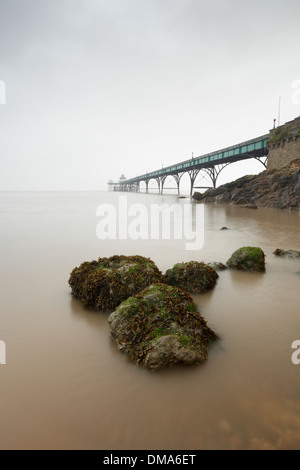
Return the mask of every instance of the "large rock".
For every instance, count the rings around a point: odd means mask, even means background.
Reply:
[[[188,292],[197,294],[205,292],[215,286],[218,277],[219,277],[215,269],[202,262],[192,261],[184,263],[178,263],[173,266],[173,268],[166,270],[165,276],[168,284],[178,287]]]
[[[292,258],[299,258],[300,256],[300,251],[296,250],[288,249],[290,250],[285,250],[277,248],[273,253],[276,256],[278,256]]]
[[[249,208],[264,207],[295,210],[300,212],[300,159],[296,159],[288,165],[278,170],[266,170],[257,175],[248,175],[229,183],[227,183],[216,188],[210,188],[204,193],[195,192],[193,198],[198,201],[204,202],[229,203],[242,205]]]
[[[131,360],[144,367],[155,369],[178,363],[191,364],[199,364],[207,359],[209,343],[215,339],[216,335],[207,325],[205,320],[197,311],[191,296],[180,289],[164,284],[153,284],[135,296],[129,298],[120,304],[116,310],[109,316],[108,320],[111,330],[111,335],[116,341],[118,346]]]
[[[245,271],[265,271],[265,255],[261,248],[257,247],[242,247],[235,251],[231,256],[227,262],[227,265],[231,268],[233,268]]]
[[[151,284],[157,282],[165,282],[165,278],[151,259],[140,256],[120,256],[116,255],[109,258],[99,258],[98,261],[84,262],[78,267],[74,268],[68,281],[73,293],[87,306],[97,310],[102,310],[113,309],[126,299],[131,296],[136,294]]]

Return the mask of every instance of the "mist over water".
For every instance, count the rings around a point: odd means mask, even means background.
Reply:
[[[292,363],[292,342],[300,337],[299,293],[300,273],[300,260],[277,258],[271,254],[277,248],[300,249],[300,214],[268,209],[252,210],[234,206],[204,205],[204,245],[201,250],[185,251],[185,240],[99,240],[95,234],[98,221],[96,211],[99,204],[118,204],[120,193],[94,192],[0,193],[1,241],[0,288],[1,292],[0,339],[6,346],[6,364],[0,364],[0,449],[252,449],[261,448],[296,449],[300,447],[300,367]],[[226,262],[234,250],[245,245],[260,246],[266,254],[266,273],[220,272],[216,287],[207,293],[193,296],[199,310],[219,338],[209,349],[208,361],[198,366],[176,366],[166,370],[151,372],[130,363],[111,340],[107,320],[109,312],[93,312],[85,309],[79,301],[71,295],[68,281],[71,270],[83,262],[116,254],[132,255],[137,254],[151,258],[163,272],[177,262],[193,260]],[[176,196],[128,194],[128,204],[141,203],[150,208],[151,203],[190,204],[189,198],[179,200]],[[220,230],[225,225],[229,230]]]

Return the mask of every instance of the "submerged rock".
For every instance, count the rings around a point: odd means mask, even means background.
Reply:
[[[290,250],[285,250],[277,248],[273,253],[275,256],[279,256],[292,258],[296,258],[300,257],[300,251],[296,250],[288,249]]]
[[[190,364],[199,364],[207,359],[209,343],[216,339],[216,335],[207,325],[203,317],[197,311],[191,296],[180,289],[164,284],[153,284],[135,296],[129,298],[120,304],[114,312],[107,318],[111,329],[111,335],[116,341],[118,346],[131,360],[144,367],[155,369],[178,363]]]
[[[74,268],[68,281],[73,293],[87,306],[97,310],[105,310],[114,308],[127,298],[136,294],[151,284],[157,282],[165,282],[165,278],[151,259],[140,256],[120,256],[116,255],[109,258],[99,258],[98,261],[84,262],[78,267]]]
[[[173,268],[166,270],[165,276],[168,284],[178,287],[188,292],[197,294],[205,292],[215,286],[218,276],[217,271],[203,262],[190,261],[185,263],[178,263],[173,266]]]
[[[207,266],[209,266],[215,270],[215,271],[219,271],[228,269],[228,266],[227,266],[220,262],[211,262],[207,264],[209,265]]]
[[[251,203],[247,203],[249,204],[245,204],[240,207],[251,209],[258,209],[258,208],[255,204]]]
[[[265,255],[261,248],[257,247],[242,247],[234,252],[227,262],[227,265],[231,268],[233,268],[245,271],[261,271],[259,272],[265,271]]]

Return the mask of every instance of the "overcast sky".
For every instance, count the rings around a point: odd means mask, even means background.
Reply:
[[[293,98],[293,84],[300,80],[300,0],[84,0],[0,0],[0,80],[6,85],[6,104],[0,104],[0,190],[91,190],[106,189],[108,179],[118,180],[122,172],[129,178],[188,158],[216,150],[267,133],[278,116],[278,102],[281,95],[281,123],[286,122],[300,115],[300,102]],[[257,172],[263,169],[258,162],[228,167],[223,177],[231,180],[246,172]]]

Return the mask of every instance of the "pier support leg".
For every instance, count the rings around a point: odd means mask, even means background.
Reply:
[[[163,194],[163,189],[166,178],[166,176],[162,176],[160,179],[160,193]]]
[[[261,157],[255,157],[255,159],[259,161],[266,169],[267,167],[268,159],[268,155]]]
[[[203,168],[202,170],[208,174],[211,180],[213,189],[214,188],[216,188],[217,183],[217,179],[221,171],[232,162],[227,162],[225,163],[216,165],[212,167],[208,168]]]
[[[158,193],[161,194],[161,181],[160,177],[156,178],[155,178],[157,182],[158,186]]]
[[[188,171],[190,178],[191,185],[190,190],[190,196],[192,196],[194,184],[197,176],[200,170],[198,169],[193,169],[189,171]]]
[[[179,196],[180,193],[180,181],[183,173],[181,174],[174,174],[173,176],[177,185],[177,190]]]

